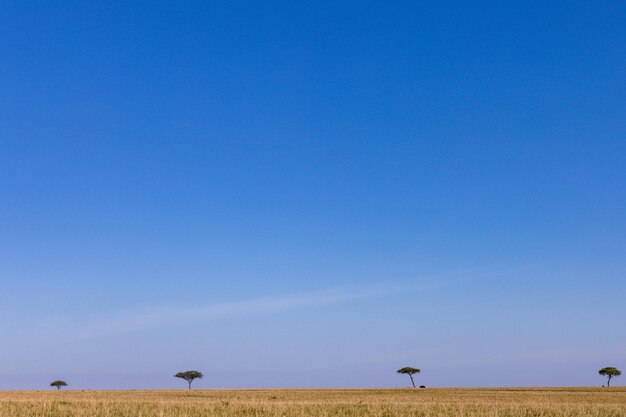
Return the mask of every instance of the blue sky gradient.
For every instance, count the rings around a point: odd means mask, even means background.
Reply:
[[[626,4],[622,2],[199,2],[54,2],[16,1],[3,4],[0,19],[0,370],[0,389],[44,389],[52,379],[66,379],[73,388],[156,388],[185,387],[171,376],[180,370],[199,369],[207,376],[197,387],[394,387],[409,383],[393,371],[405,365],[423,368],[416,382],[434,386],[601,385],[597,369],[608,365],[626,368],[626,330],[623,319],[626,280]]]

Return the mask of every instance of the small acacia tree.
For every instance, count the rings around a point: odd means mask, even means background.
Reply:
[[[417,388],[414,382],[413,375],[421,372],[421,370],[417,368],[409,367],[404,367],[396,371],[399,374],[404,374],[409,375],[413,388]]]
[[[610,382],[612,377],[616,377],[621,375],[622,373],[620,370],[614,367],[606,367],[599,370],[598,373],[603,376],[608,376],[607,387],[610,387]]]
[[[194,380],[203,378],[203,376],[202,372],[201,372],[193,370],[189,371],[179,372],[173,376],[175,376],[175,377],[186,380],[188,383],[188,388],[191,389],[191,385],[193,381]]]
[[[55,387],[59,390],[63,387],[68,386],[68,385],[65,381],[59,380],[57,380],[50,383],[50,386]]]

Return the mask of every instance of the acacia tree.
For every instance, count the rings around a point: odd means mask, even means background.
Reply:
[[[202,372],[191,370],[193,371],[189,371],[179,372],[173,376],[175,376],[175,377],[186,380],[188,383],[188,388],[191,389],[192,380],[204,378]]]
[[[417,388],[414,382],[413,375],[421,372],[421,370],[417,368],[409,367],[404,367],[396,371],[399,374],[406,374],[410,377],[413,388]]]
[[[609,377],[608,378],[607,385],[607,387],[610,387],[610,382],[612,377],[616,377],[621,375],[622,373],[620,370],[614,367],[605,367],[598,371],[600,375]]]
[[[68,385],[65,381],[59,380],[57,380],[50,383],[50,386],[55,387],[59,390],[62,388],[60,387],[68,386]]]

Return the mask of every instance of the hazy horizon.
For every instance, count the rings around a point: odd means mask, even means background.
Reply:
[[[406,387],[410,380],[394,371],[407,365],[423,369],[415,383],[431,386],[599,386],[606,382],[596,371],[606,365],[626,369],[622,295],[626,294],[626,2],[431,3],[279,2],[41,2],[22,1],[5,5],[0,17],[0,268],[0,389],[47,389],[53,379],[67,380],[70,389],[185,388],[174,373],[195,368],[206,375],[196,388],[281,387]],[[625,376],[611,382],[623,386]]]

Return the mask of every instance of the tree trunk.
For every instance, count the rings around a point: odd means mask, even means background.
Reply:
[[[57,390],[60,390],[61,387],[59,386],[57,386]]]
[[[607,387],[610,387],[610,381],[612,377],[612,375],[610,375],[608,376]]]
[[[413,377],[410,373],[409,375],[414,389],[415,388],[416,388]]]
[[[192,380],[188,381],[188,389],[191,390],[191,385],[192,381],[190,381]]]

